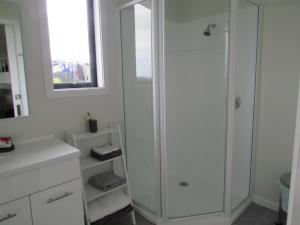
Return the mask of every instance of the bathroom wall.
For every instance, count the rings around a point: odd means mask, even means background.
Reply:
[[[299,43],[300,37],[300,30],[299,26],[300,16],[300,3],[292,4],[273,4],[265,5],[264,10],[263,29],[262,52],[262,67],[260,91],[259,114],[258,138],[257,142],[256,151],[255,186],[254,191],[255,196],[254,200],[259,203],[270,207],[276,209],[279,197],[278,182],[279,176],[284,173],[290,171],[291,167],[294,133],[294,128],[296,116],[298,85],[298,81],[300,73],[300,47]]]
[[[109,121],[120,121],[120,116],[119,97],[120,93],[118,81],[118,77],[120,73],[119,69],[116,65],[116,51],[118,41],[117,37],[115,24],[118,18],[116,9],[114,6],[115,2],[110,0],[104,0],[105,14],[108,29],[106,33],[109,37],[109,43],[104,43],[108,45],[109,53],[109,77],[110,93],[106,95],[93,95],[89,96],[73,97],[50,99],[46,97],[44,77],[44,70],[42,60],[40,35],[39,30],[38,5],[39,0],[19,0],[20,4],[22,33],[27,86],[30,114],[28,117],[13,119],[4,119],[0,120],[0,136],[5,135],[11,135],[15,140],[20,140],[39,137],[52,134],[62,139],[64,130],[68,129],[81,130],[85,129],[84,113],[89,112],[98,120],[100,126],[106,126]]]
[[[205,149],[208,151],[206,156],[215,155],[214,149],[221,154],[217,156],[224,161],[224,151],[219,149],[225,149],[225,127],[223,131],[226,115],[226,99],[221,97],[225,92],[226,85],[225,70],[225,39],[224,30],[226,17],[224,13],[219,15],[203,18],[183,23],[180,23],[168,20],[166,26],[166,67],[167,111],[169,118],[167,118],[167,123],[169,127],[169,133],[167,130],[167,138],[172,136],[172,140],[168,140],[168,148],[173,150],[168,155],[168,159],[172,164],[176,162],[176,166],[169,170],[170,174],[177,175],[184,170],[192,176],[204,172],[206,162],[211,162],[206,158],[203,163],[199,163],[199,156],[197,153],[201,155]],[[188,140],[189,146],[185,147],[198,146],[195,150],[195,162],[191,162],[192,156],[183,154],[184,144],[186,141],[182,142],[181,138]],[[212,30],[213,34],[209,37],[204,36],[203,33],[209,23],[217,23],[216,28]],[[194,138],[194,132],[204,134],[199,136],[201,140]],[[197,165],[198,170],[186,171]],[[186,167],[186,161],[189,161],[190,166]],[[208,147],[214,142],[214,147]],[[221,121],[215,121],[217,117]],[[188,160],[183,160],[186,156]],[[218,109],[212,109],[218,106]]]

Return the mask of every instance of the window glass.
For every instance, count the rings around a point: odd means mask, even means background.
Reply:
[[[92,1],[86,0],[46,0],[47,4],[48,21],[50,45],[50,49],[52,64],[53,79],[54,89],[63,88],[90,87],[97,86],[96,70],[94,64],[96,60],[92,58],[95,57],[94,30],[94,23]]]

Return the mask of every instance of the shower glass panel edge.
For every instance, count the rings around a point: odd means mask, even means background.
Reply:
[[[252,196],[253,170],[254,152],[255,136],[257,105],[257,89],[258,79],[257,79],[259,59],[259,45],[260,41],[259,37],[261,10],[260,6],[247,0],[239,0],[238,14],[236,50],[238,56],[236,66],[236,82],[235,97],[239,97],[241,101],[240,107],[235,110],[235,141],[233,149],[232,168],[231,210],[231,213],[233,213],[245,205]]]
[[[150,111],[152,119],[151,129],[147,129],[149,134],[145,136],[151,137],[151,148],[152,150],[147,153],[151,154],[150,161],[152,169],[153,179],[145,175],[143,179],[148,179],[152,184],[153,193],[151,198],[153,202],[151,207],[136,197],[134,200],[135,206],[140,212],[144,212],[145,216],[152,220],[157,217],[161,216],[160,180],[159,136],[159,131],[157,130],[159,126],[159,119],[158,114],[159,112],[157,91],[158,87],[157,77],[157,58],[155,55],[157,50],[155,45],[157,44],[155,34],[152,30],[156,29],[156,25],[154,21],[156,11],[156,0],[132,0],[118,7],[120,16],[121,45],[122,51],[122,74],[123,106],[125,141],[127,153],[127,160],[132,162],[128,166],[132,165],[135,156],[129,154],[137,143],[132,141],[135,135],[130,135],[130,130],[128,130],[128,125],[132,124],[128,119],[128,115],[137,112],[130,111],[132,107],[126,105],[133,98],[141,99],[144,94],[142,92],[148,92],[147,99],[141,100],[150,103],[151,102],[151,110]],[[141,52],[141,49],[145,48],[144,44],[149,43],[140,38],[141,34],[145,38],[150,38],[151,46],[143,50],[151,51],[147,57],[149,61],[151,58],[151,80],[140,79],[138,76],[139,71],[143,73],[146,72],[140,69],[145,69],[146,66],[141,67],[138,58],[147,52]],[[137,17],[141,12],[142,8],[146,9],[150,9],[149,20],[147,18],[148,16]],[[136,81],[134,81],[130,78],[132,82],[126,81],[131,76],[127,69],[131,67],[133,73],[136,74]],[[136,184],[134,176],[133,175],[131,183],[132,188],[135,189],[142,185],[146,187],[144,183]],[[144,23],[150,23],[151,28],[148,27],[146,33],[142,33],[141,26]],[[131,22],[126,19],[126,14],[131,10]],[[136,171],[142,171],[146,162],[142,165],[136,167]],[[139,89],[140,94],[136,95],[130,90]],[[129,170],[129,176],[132,174],[135,168]],[[143,114],[141,114],[135,118],[144,118]],[[131,44],[132,48],[128,47],[129,42],[136,42]],[[127,30],[132,27],[131,32]],[[129,62],[131,57],[131,66]],[[130,142],[132,142],[131,146],[129,148]],[[143,122],[141,120],[140,126]]]

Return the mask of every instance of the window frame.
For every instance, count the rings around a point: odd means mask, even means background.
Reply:
[[[39,1],[39,14],[40,30],[41,44],[43,63],[45,79],[46,95],[49,98],[80,96],[88,95],[107,94],[109,93],[108,70],[108,50],[107,45],[102,43],[107,43],[106,32],[106,24],[103,7],[103,1],[99,0],[91,0],[93,11],[93,18],[89,17],[88,19],[89,23],[89,31],[93,32],[89,37],[90,54],[93,54],[90,59],[94,58],[95,63],[91,62],[93,70],[97,72],[91,76],[98,78],[93,83],[77,84],[54,84],[53,80],[52,61],[51,57],[49,33],[48,23],[47,6],[46,0]],[[102,67],[99,67],[98,60],[102,60]],[[90,2],[88,2],[88,7],[91,7]],[[90,20],[94,20],[91,24]],[[99,79],[101,75],[103,79]],[[97,42],[94,40],[100,40]]]

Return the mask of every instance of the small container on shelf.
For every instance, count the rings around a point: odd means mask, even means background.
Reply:
[[[86,120],[87,118],[89,131],[91,133],[97,133],[98,131],[98,129],[97,120],[93,119],[92,118],[90,114],[91,113],[87,113]]]
[[[90,119],[89,122],[89,131],[92,133],[96,133],[98,130],[97,124],[97,120],[93,119]]]
[[[14,150],[14,146],[12,142],[12,138],[10,137],[0,137],[0,153],[5,153],[10,152]]]

